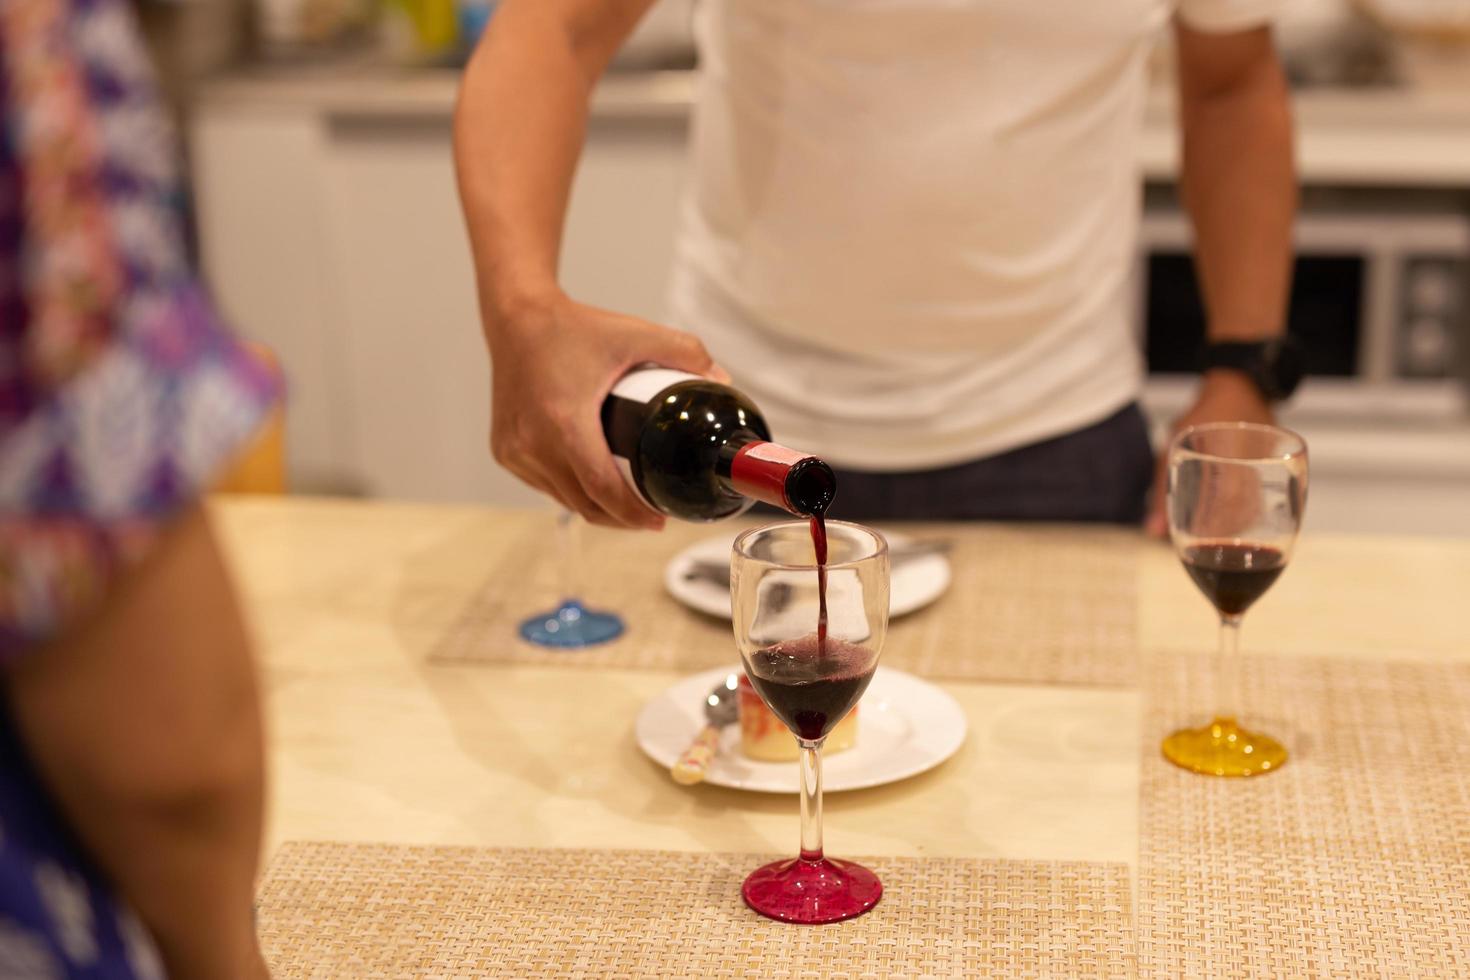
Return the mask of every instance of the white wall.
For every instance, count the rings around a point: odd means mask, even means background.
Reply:
[[[447,113],[323,112],[288,100],[221,100],[200,105],[192,130],[204,263],[226,312],[243,332],[276,348],[289,373],[288,450],[293,487],[303,490],[518,504],[539,500],[488,458],[489,368],[479,330],[471,261],[455,194]],[[648,317],[661,316],[683,160],[685,125],[680,119],[637,117],[595,118],[574,191],[562,266],[563,283],[576,298]]]

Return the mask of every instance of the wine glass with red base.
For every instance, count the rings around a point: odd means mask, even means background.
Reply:
[[[887,543],[877,531],[845,522],[825,522],[826,563],[818,564],[818,531],[823,521],[785,521],[746,531],[735,540],[731,572],[733,629],[752,687],[798,739],[801,782],[801,844],[799,856],[760,867],[745,880],[741,894],[756,912],[781,921],[810,924],[830,923],[860,915],[878,903],[883,887],[874,872],[853,862],[827,858],[823,852],[821,749],[827,734],[858,702],[873,676],[887,631],[889,607],[889,567]]]
[[[1274,426],[1245,423],[1211,423],[1185,429],[1176,436],[1169,451],[1168,515],[1172,542],[1189,575],[1215,607],[1220,617],[1219,643],[1213,671],[1216,704],[1214,717],[1205,725],[1176,731],[1163,740],[1162,753],[1173,763],[1196,773],[1232,777],[1260,775],[1278,770],[1287,760],[1287,750],[1275,737],[1246,728],[1240,721],[1238,638],[1243,613],[1274,584],[1289,562],[1304,512],[1308,478],[1307,446],[1298,434]]]

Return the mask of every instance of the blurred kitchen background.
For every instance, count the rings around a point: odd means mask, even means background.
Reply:
[[[200,259],[223,307],[241,332],[274,348],[291,376],[287,456],[293,490],[514,504],[539,501],[491,462],[487,447],[488,373],[479,337],[471,266],[454,190],[449,134],[459,63],[495,7],[489,0],[139,0],[188,141]],[[1310,439],[1313,467],[1311,526],[1321,529],[1470,534],[1470,0],[1292,0],[1277,32],[1294,82],[1304,200],[1290,327],[1306,342],[1314,374],[1283,416]],[[657,319],[662,315],[691,99],[698,72],[690,31],[691,0],[660,0],[598,89],[565,239],[564,283],[578,299]],[[1149,190],[1138,259],[1134,317],[1151,366],[1147,405],[1158,426],[1186,404],[1202,317],[1174,186],[1176,155],[1167,49],[1160,48],[1139,163]]]

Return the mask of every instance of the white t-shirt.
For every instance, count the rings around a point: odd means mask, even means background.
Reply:
[[[932,469],[990,455],[1080,428],[1106,417],[1136,397],[1143,372],[1124,306],[1141,200],[1136,158],[1150,48],[1176,11],[1193,27],[1220,32],[1264,24],[1281,0],[703,0],[695,17],[703,70],[691,144],[693,178],[685,200],[671,292],[671,322],[696,333],[765,414],[777,439],[848,467],[873,470]]]

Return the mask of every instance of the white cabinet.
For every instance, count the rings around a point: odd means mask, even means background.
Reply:
[[[489,370],[479,330],[472,267],[455,191],[450,140],[452,77],[430,77],[383,95],[346,83],[224,82],[207,91],[193,114],[191,147],[205,267],[225,311],[241,332],[275,348],[289,373],[288,454],[294,488],[426,499],[529,503],[538,499],[488,458]],[[594,116],[570,211],[563,256],[563,282],[578,299],[653,318],[661,315],[683,164],[686,123],[682,114],[652,111],[640,100],[634,112],[604,105]]]

